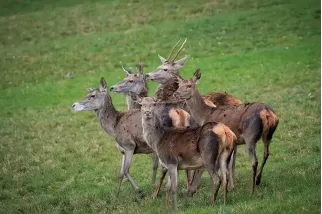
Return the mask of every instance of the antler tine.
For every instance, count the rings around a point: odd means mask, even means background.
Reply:
[[[184,42],[182,44],[176,55],[173,59],[173,62],[179,54],[183,48],[183,47],[187,40],[187,37]]]
[[[138,73],[143,73],[143,67],[141,62],[137,64],[137,67]]]
[[[178,45],[181,40],[180,38],[179,40],[175,45],[175,47],[174,45],[167,59],[170,60],[170,58],[172,55],[173,51],[177,45]]]

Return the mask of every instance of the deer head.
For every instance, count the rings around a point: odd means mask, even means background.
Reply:
[[[196,90],[196,85],[198,81],[201,77],[201,74],[200,69],[197,69],[192,78],[188,79],[182,79],[182,78],[178,76],[177,78],[179,85],[179,87],[176,92],[172,95],[179,99],[184,99],[186,100],[191,98],[194,94]]]
[[[144,119],[151,120],[153,115],[153,113],[157,104],[154,98],[152,97],[147,97],[141,98],[140,96],[133,92],[130,92],[130,95],[132,99],[141,105],[141,111],[143,120]]]
[[[106,82],[104,78],[102,77],[100,81],[100,87],[96,89],[92,88],[87,88],[88,94],[81,100],[73,104],[72,107],[75,111],[83,111],[98,110],[102,108],[103,108],[106,103],[107,102],[111,102],[111,98],[106,89]]]
[[[111,86],[110,89],[111,92],[118,93],[128,94],[131,91],[136,92],[134,93],[140,94],[143,90],[147,89],[146,86],[146,85],[143,72],[143,68],[141,64],[138,64],[138,72],[135,74],[134,74],[129,70],[123,67],[123,64],[122,67],[124,72],[126,73],[127,77],[126,77],[121,81],[115,85]]]
[[[175,60],[183,48],[184,44],[185,44],[187,39],[185,39],[185,40],[179,49],[176,55],[171,59],[171,57],[173,53],[174,48],[177,46],[180,41],[180,39],[172,49],[168,57],[168,59],[163,58],[162,56],[158,55],[162,63],[159,67],[157,67],[154,71],[147,74],[146,75],[146,79],[149,80],[155,81],[159,83],[164,84],[171,79],[176,75],[179,75],[179,70],[185,63],[189,58],[189,56],[187,56],[183,58],[176,61]]]

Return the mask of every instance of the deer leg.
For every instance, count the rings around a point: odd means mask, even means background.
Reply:
[[[154,198],[158,196],[159,196],[160,190],[165,176],[168,170],[164,167],[162,167],[161,170],[161,174],[157,187],[156,185],[156,189],[152,196]]]
[[[220,159],[220,168],[222,173],[224,194],[224,203],[226,206],[227,202],[227,191],[229,174],[228,165],[229,165],[228,160],[229,154],[222,154],[221,158]]]
[[[232,155],[231,159],[229,163],[229,177],[230,175],[229,180],[229,188],[230,190],[234,190],[235,188],[234,184],[235,178],[235,167],[236,161],[237,149],[237,145],[235,145],[234,150],[232,154]]]
[[[212,179],[213,183],[213,193],[211,199],[211,203],[213,206],[215,202],[217,197],[221,182],[218,172],[218,164],[213,163],[213,164],[206,165],[206,168],[209,174]]]
[[[171,182],[172,201],[172,208],[175,210],[177,210],[178,205],[177,202],[177,191],[178,179],[178,175],[177,166],[175,165],[169,165],[168,167],[169,175]]]
[[[154,152],[152,155],[153,168],[152,179],[152,184],[155,185],[156,178],[158,165],[159,161],[159,159],[156,153]]]
[[[168,181],[166,187],[166,191],[165,202],[165,206],[168,210],[169,205],[168,207],[169,203],[169,193],[171,190],[171,180],[169,174],[168,176]]]
[[[201,176],[202,178],[202,172],[203,174],[204,170],[194,170],[193,176],[191,182],[189,191],[187,193],[188,196],[191,197],[193,196],[196,191],[197,188],[200,182]]]
[[[262,172],[267,160],[269,156],[269,149],[270,141],[265,137],[267,136],[263,137],[264,147],[264,152],[263,161],[260,168],[259,172],[256,177],[256,185],[259,185],[261,181]]]
[[[121,184],[123,180],[124,176],[124,168],[125,156],[123,153],[122,157],[121,166],[119,172],[118,179],[118,183],[116,195],[118,197],[120,190]]]
[[[190,189],[191,175],[190,171],[192,170],[185,170],[186,176],[186,189],[187,193],[188,193]]]
[[[257,171],[258,161],[256,154],[256,142],[254,143],[250,144],[249,143],[248,148],[249,146],[248,151],[252,158],[252,179],[251,194],[255,193],[254,192],[255,186],[255,180]]]
[[[124,162],[124,166],[123,170],[125,174],[125,175],[128,179],[132,186],[135,192],[141,194],[141,192],[139,188],[135,183],[133,179],[130,175],[129,173],[129,169],[131,164],[132,156],[133,158],[133,153],[134,151],[132,150],[130,151],[125,151],[124,155],[125,157]]]

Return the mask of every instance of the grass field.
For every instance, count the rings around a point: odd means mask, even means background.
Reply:
[[[223,194],[221,189],[214,207],[209,205],[211,190],[210,178],[205,172],[198,192],[193,199],[184,195],[184,173],[180,173],[179,213],[316,213],[320,213],[320,178],[321,174],[320,151],[320,101],[321,76],[320,51],[320,0],[201,0],[153,1],[135,0],[131,1],[49,0],[1,0],[0,5],[0,164],[0,213],[164,213],[164,187],[161,198],[151,199],[152,188],[151,181],[152,165],[150,155],[135,155],[130,172],[147,197],[137,201],[129,183],[124,181],[119,198],[115,196],[118,170],[121,158],[113,139],[105,134],[93,112],[73,113],[70,105],[86,95],[85,87],[99,87],[100,76],[104,76],[110,86],[124,77],[120,64],[133,69],[138,62],[143,62],[145,72],[150,72],[160,64],[157,54],[166,57],[174,43],[180,38],[189,38],[181,55],[190,54],[190,58],[181,72],[184,77],[190,77],[197,68],[201,68],[202,78],[198,87],[201,92],[216,91],[226,91],[245,102],[256,101],[264,102],[273,107],[281,120],[271,145],[271,154],[265,167],[261,185],[250,196],[251,172],[250,160],[243,146],[238,150],[236,191],[228,194],[228,205],[223,207]],[[127,110],[124,96],[112,94],[113,102],[118,110]],[[257,148],[260,163],[262,159],[263,147],[260,141]],[[151,96],[157,84],[151,83]]]

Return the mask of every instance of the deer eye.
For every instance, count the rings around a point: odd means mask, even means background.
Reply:
[[[187,88],[191,88],[193,86],[191,85],[187,85]]]
[[[91,98],[93,98],[97,95],[90,95]]]
[[[163,69],[164,71],[168,71],[168,69]]]
[[[130,83],[133,83],[133,80],[129,80]]]

